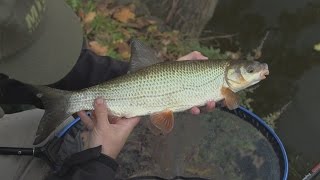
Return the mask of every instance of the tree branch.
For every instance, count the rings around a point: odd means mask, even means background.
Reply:
[[[172,5],[167,17],[165,21],[166,24],[171,20],[175,13],[177,8],[177,6],[179,2],[179,0],[173,0],[172,3]]]

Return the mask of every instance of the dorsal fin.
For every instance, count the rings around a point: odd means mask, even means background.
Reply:
[[[130,43],[131,47],[131,57],[130,68],[129,72],[133,72],[148,66],[158,63],[163,61],[156,57],[156,55],[155,51],[148,46],[144,44],[140,41],[136,39],[132,39]]]

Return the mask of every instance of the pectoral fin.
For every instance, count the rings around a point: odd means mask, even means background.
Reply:
[[[151,123],[163,133],[161,134],[167,134],[171,132],[173,128],[174,124],[174,116],[172,111],[170,110],[166,110],[164,111],[152,114],[150,117],[151,119]]]
[[[225,103],[228,108],[228,109],[232,110],[238,108],[239,104],[239,98],[236,93],[235,93],[231,90],[229,88],[223,87],[221,89],[221,93],[225,99]]]

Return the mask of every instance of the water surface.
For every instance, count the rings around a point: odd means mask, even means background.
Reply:
[[[270,75],[265,81],[260,83],[259,86],[250,97],[254,99],[252,106],[255,112],[262,117],[286,107],[278,120],[276,131],[282,140],[289,154],[289,161],[291,162],[290,175],[290,179],[299,179],[305,175],[315,162],[320,162],[320,122],[318,112],[320,112],[320,53],[313,50],[313,45],[320,42],[320,0],[225,0],[219,2],[214,15],[203,34],[204,37],[211,36],[210,32],[232,34],[237,33],[238,35],[230,41],[226,39],[217,41],[208,41],[202,42],[208,45],[219,45],[225,50],[236,50],[240,46],[242,50],[248,52],[249,50],[257,47],[267,30],[271,30],[262,50],[263,54],[261,60],[267,62],[270,68]]]

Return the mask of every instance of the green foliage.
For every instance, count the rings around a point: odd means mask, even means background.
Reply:
[[[105,27],[109,27],[111,23],[109,23],[110,20],[99,15],[97,16],[96,16],[94,20],[91,23],[91,27],[93,30],[93,31],[97,32],[102,31],[106,31],[107,28]]]
[[[277,111],[269,114],[265,117],[263,119],[268,125],[274,129],[276,128],[276,120],[280,117],[281,113],[281,111]]]
[[[228,55],[224,53],[223,54],[219,48],[216,49],[212,47],[203,46],[198,43],[192,42],[188,45],[188,46],[186,50],[189,51],[193,50],[201,52],[202,54],[206,56],[210,59],[218,60],[227,59],[228,59]]]
[[[87,12],[91,12],[96,10],[96,2],[92,1],[94,0],[89,0],[84,8],[84,11]]]
[[[76,12],[80,10],[80,9],[84,11],[86,13],[92,11],[94,11],[96,8],[96,2],[93,0],[84,1],[82,0],[65,0],[68,5]]]
[[[136,28],[133,26],[127,26],[127,24],[119,21],[111,14],[105,15],[107,14],[96,9],[99,5],[96,1],[92,0],[83,1],[81,0],[65,0],[80,17],[82,21],[88,16],[88,13],[94,13],[96,14],[91,22],[83,22],[84,31],[89,42],[92,41],[97,41],[109,50],[105,53],[109,56],[120,59],[124,58],[119,55],[120,52],[117,47],[117,42],[128,42],[128,40],[134,37],[139,39],[145,42],[151,46],[167,60],[174,60],[193,51],[199,51],[210,59],[227,59],[228,57],[225,53],[221,53],[220,49],[217,49],[200,45],[197,41],[191,41],[183,40],[178,31],[161,31],[157,24],[154,23],[146,24],[144,28]],[[134,21],[130,23],[136,23],[139,27],[139,22]],[[114,9],[108,9],[107,11],[114,11]],[[146,17],[145,21],[149,21]]]
[[[75,11],[77,11],[81,6],[82,1],[80,0],[66,0],[66,3]]]
[[[115,59],[121,59],[121,55],[120,57],[119,53],[117,53],[114,49],[110,49],[108,52],[108,56],[113,57]]]
[[[250,104],[253,100],[254,99],[249,98],[248,95],[250,92],[250,90],[248,89],[244,89],[246,90],[243,90],[237,93],[239,95],[240,99],[240,105],[244,107],[249,110],[253,111],[253,109]]]

